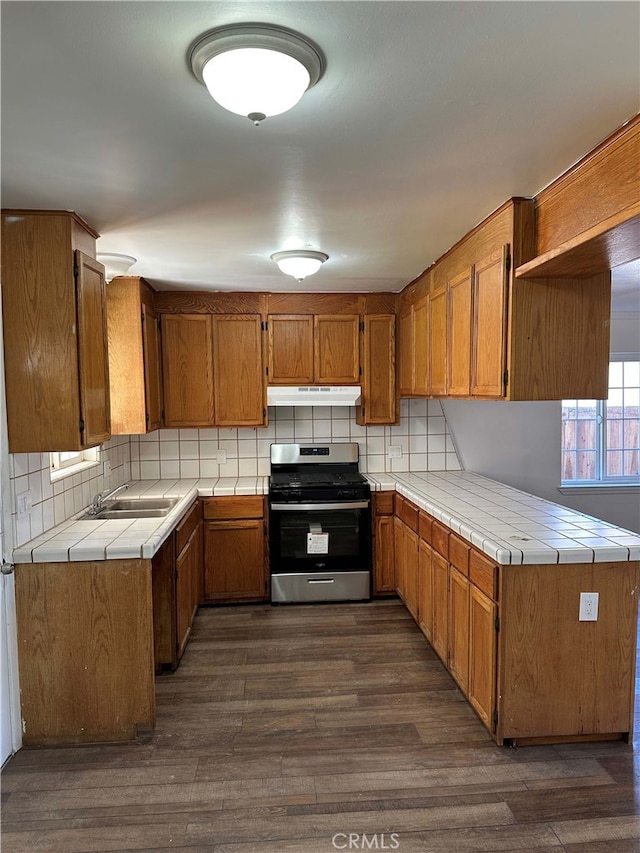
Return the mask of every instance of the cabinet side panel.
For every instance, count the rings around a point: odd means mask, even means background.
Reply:
[[[78,378],[78,352],[72,246],[69,219],[60,216],[52,217],[5,214],[2,219],[2,290],[7,411],[10,452],[18,452],[80,449]],[[76,438],[75,447],[68,446],[71,434]]]
[[[604,563],[505,567],[503,572],[500,637],[501,653],[501,692],[500,727],[502,738],[547,737],[632,732],[637,622],[638,562]],[[599,592],[598,621],[579,621],[580,592]]]
[[[510,343],[511,349],[510,400],[559,400],[567,398],[604,399],[608,396],[608,373],[610,338],[611,272],[605,272],[588,279],[516,279],[512,286],[511,325]]]
[[[98,562],[23,564],[16,570],[16,589],[23,737],[25,745],[38,745],[127,740],[135,738],[137,725],[149,727],[155,724],[155,704],[153,670],[153,639],[150,562],[138,560]]]

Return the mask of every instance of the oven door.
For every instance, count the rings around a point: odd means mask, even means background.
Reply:
[[[372,557],[370,504],[368,500],[347,502],[275,503],[270,504],[270,525],[269,529],[271,574],[298,573],[324,573],[370,571]]]

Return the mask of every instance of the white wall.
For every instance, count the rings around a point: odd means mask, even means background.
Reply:
[[[639,493],[622,493],[620,489],[591,491],[587,494],[564,494],[559,491],[561,450],[561,402],[504,402],[443,400],[443,409],[464,469],[479,473],[522,490],[636,531],[640,533],[640,497]],[[611,354],[622,353],[631,354],[640,352],[640,314],[613,314],[612,318],[611,339]]]

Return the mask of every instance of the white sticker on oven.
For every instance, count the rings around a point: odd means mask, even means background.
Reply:
[[[328,554],[329,550],[329,533],[307,533],[307,554]]]

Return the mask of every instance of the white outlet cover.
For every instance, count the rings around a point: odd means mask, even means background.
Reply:
[[[227,451],[219,448],[216,455],[216,459],[218,464],[227,464]]]
[[[402,445],[389,445],[387,449],[388,453],[388,459],[398,459],[402,457]]]
[[[580,592],[579,621],[597,621],[598,615],[599,593],[595,592]]]

